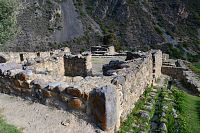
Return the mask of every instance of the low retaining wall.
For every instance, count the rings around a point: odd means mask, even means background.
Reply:
[[[194,92],[198,94],[200,94],[200,77],[199,77],[195,74],[188,68],[187,68],[183,62],[184,61],[178,60],[177,59],[176,66],[162,66],[162,73],[171,77],[175,79],[177,79],[183,82],[186,87],[187,85],[187,88],[192,90]]]

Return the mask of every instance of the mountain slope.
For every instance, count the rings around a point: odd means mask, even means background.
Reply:
[[[99,0],[30,0],[23,2],[22,0],[18,0],[21,6],[20,10],[18,11],[17,20],[18,27],[20,32],[13,39],[8,41],[1,49],[9,51],[36,51],[41,50],[41,51],[64,46],[69,46],[73,52],[78,52],[88,50],[91,45],[114,45],[119,50],[147,50],[151,48],[159,48],[175,57],[188,59],[192,61],[197,61],[200,57],[200,0],[167,0],[163,1],[159,0],[108,0],[105,1]]]

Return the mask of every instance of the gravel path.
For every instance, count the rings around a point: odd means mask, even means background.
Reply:
[[[89,133],[102,132],[100,130],[84,120],[85,119],[84,115],[80,116],[81,115],[78,116],[69,112],[64,111],[55,109],[56,108],[51,108],[44,105],[42,105],[38,103],[33,103],[29,101],[25,100],[22,99],[18,97],[10,96],[4,94],[0,94],[0,109],[1,113],[7,121],[10,124],[14,125],[19,128],[23,130],[24,133]]]

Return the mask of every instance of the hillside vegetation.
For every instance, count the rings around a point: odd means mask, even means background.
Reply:
[[[16,27],[16,15],[17,5],[17,1],[15,0],[0,0],[0,44],[3,44],[14,36],[16,33],[17,28]]]
[[[5,43],[4,51],[42,51],[59,48],[65,46],[69,46],[73,52],[79,53],[81,51],[88,50],[93,45],[114,45],[118,51],[123,50],[137,51],[139,50],[146,51],[152,48],[157,49],[161,49],[175,58],[179,58],[186,59],[192,62],[198,62],[200,58],[200,0],[167,0],[163,1],[153,0],[119,0],[109,0],[105,1],[99,0],[42,0],[29,1],[17,0],[17,1],[20,6],[19,10],[15,11],[12,0],[0,0],[1,8],[9,7],[8,9],[3,10],[0,29],[4,32],[0,35],[0,43]],[[16,32],[16,22],[19,32]],[[16,36],[12,36],[15,32]]]

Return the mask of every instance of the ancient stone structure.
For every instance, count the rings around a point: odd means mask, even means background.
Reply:
[[[163,63],[162,52],[159,50],[152,50],[148,52],[139,52],[127,54],[126,61],[113,60],[103,66],[103,72],[104,76],[92,76],[92,56],[90,55],[82,56],[84,55],[71,55],[68,50],[59,50],[43,53],[0,53],[3,62],[0,65],[0,92],[19,96],[30,100],[37,101],[43,104],[56,107],[65,110],[76,110],[87,114],[89,118],[94,120],[99,127],[103,130],[108,130],[111,132],[117,131],[120,127],[120,123],[127,118],[127,116],[135,106],[135,104],[145,90],[147,86],[154,84],[156,80],[158,80],[161,75],[161,68],[163,73],[179,79],[180,78],[189,82],[188,73],[183,67],[182,61],[172,61],[171,65],[167,66],[162,64],[170,64],[169,59],[165,59]],[[197,88],[195,83],[191,83],[191,86],[195,86]],[[187,75],[184,79],[182,75]]]
[[[79,55],[65,55],[64,58],[64,62],[65,76],[73,76],[71,77],[78,76],[84,76],[82,77],[91,76],[92,74],[92,58],[90,54],[89,54],[85,56]]]
[[[171,76],[172,78],[177,79],[179,80],[187,86],[187,88],[191,89],[194,92],[198,94],[200,94],[200,77],[194,73],[185,65],[184,61],[180,60],[167,59],[167,61],[166,59],[164,63],[163,61],[162,72],[163,74]]]
[[[93,54],[108,55],[112,55],[116,54],[114,46],[108,46],[105,45],[101,46],[92,46],[91,49],[91,53]]]

